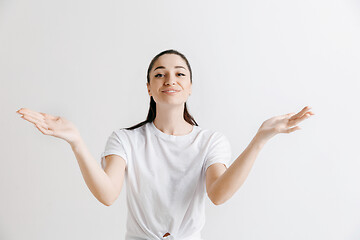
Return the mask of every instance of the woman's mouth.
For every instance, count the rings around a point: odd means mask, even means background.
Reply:
[[[170,95],[174,95],[180,91],[161,91],[164,93]]]

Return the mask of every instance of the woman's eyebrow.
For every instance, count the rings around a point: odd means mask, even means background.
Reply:
[[[156,68],[152,71],[154,71],[158,69],[163,69],[166,67],[162,66],[160,66]],[[176,66],[173,68],[182,68],[186,70],[183,66]]]

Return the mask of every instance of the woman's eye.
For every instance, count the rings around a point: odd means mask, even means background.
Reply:
[[[160,75],[164,75],[162,74],[156,74],[155,76],[156,78]],[[185,76],[185,74],[181,73],[178,74]]]

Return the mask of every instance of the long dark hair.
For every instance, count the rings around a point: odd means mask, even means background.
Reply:
[[[173,49],[169,49],[164,51],[163,51],[156,55],[151,61],[147,71],[147,82],[150,83],[150,72],[152,69],[154,64],[159,57],[165,54],[176,54],[182,58],[185,61],[190,72],[190,80],[192,84],[192,71],[189,63],[186,57],[181,53]],[[150,96],[150,105],[148,113],[147,118],[146,120],[135,125],[131,127],[124,129],[131,130],[135,129],[139,127],[140,127],[145,124],[151,122],[155,119],[156,115],[156,103],[153,98],[154,97]],[[195,125],[198,126],[198,125],[194,119],[190,114],[187,109],[187,106],[185,101],[184,106],[184,114],[183,114],[185,121],[191,124],[191,125]]]

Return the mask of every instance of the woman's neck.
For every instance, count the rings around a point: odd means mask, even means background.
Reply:
[[[184,105],[181,105],[183,106],[167,108],[163,107],[158,107],[157,105],[156,112],[156,116],[153,122],[156,127],[157,128],[161,131],[165,133],[165,134],[178,136],[185,135],[189,133],[193,130],[193,125],[185,121],[183,111],[184,113]]]

